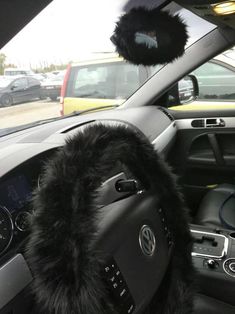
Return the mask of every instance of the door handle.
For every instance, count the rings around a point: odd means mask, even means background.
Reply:
[[[225,127],[225,121],[221,118],[210,118],[206,119],[206,127]]]

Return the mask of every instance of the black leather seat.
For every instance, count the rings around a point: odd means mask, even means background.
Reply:
[[[213,298],[209,297],[205,295],[198,294],[197,296],[196,294],[194,305],[194,310],[193,314],[234,314],[235,312],[235,306],[228,304]]]
[[[197,215],[195,219],[195,223],[198,224],[214,228],[223,228],[228,229],[235,230],[235,185],[227,184],[222,184],[208,192],[204,197],[200,205]]]

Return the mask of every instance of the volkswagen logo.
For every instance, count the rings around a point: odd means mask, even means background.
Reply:
[[[150,227],[146,225],[143,225],[140,231],[139,236],[139,241],[142,252],[147,256],[151,256],[154,254],[156,246],[156,241],[154,233]]]

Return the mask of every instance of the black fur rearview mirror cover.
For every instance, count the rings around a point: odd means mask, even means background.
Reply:
[[[113,34],[111,40],[114,44],[118,53],[125,59],[130,62],[137,65],[141,64],[147,66],[171,62],[183,55],[188,38],[186,26],[181,18],[177,15],[173,16],[166,12],[156,9],[150,10],[140,7],[134,9],[120,17]],[[149,45],[147,40],[145,43],[137,40],[139,34],[150,35],[155,40],[156,44],[154,45]]]
[[[31,231],[25,255],[34,276],[32,289],[36,300],[38,313],[49,314],[114,314],[119,313],[118,305],[114,304],[102,279],[101,272],[105,259],[92,245],[98,229],[97,225],[99,211],[96,205],[95,200],[100,185],[108,176],[118,160],[122,163],[146,186],[150,185],[160,197],[175,243],[171,262],[167,273],[159,289],[145,313],[152,314],[191,314],[193,293],[192,287],[193,279],[193,270],[191,258],[191,236],[189,230],[186,210],[174,177],[166,163],[159,156],[152,145],[144,135],[135,129],[123,124],[119,125],[92,124],[71,138],[66,143],[45,166],[41,188],[35,192],[33,203],[34,211],[31,224]]]

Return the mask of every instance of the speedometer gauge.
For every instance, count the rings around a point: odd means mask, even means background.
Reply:
[[[28,230],[29,224],[29,215],[31,215],[27,212],[23,211],[24,212],[20,212],[16,217],[15,221],[15,225],[18,230],[23,232]]]
[[[0,254],[4,252],[9,246],[12,240],[13,234],[13,224],[10,213],[9,212],[6,207],[4,207],[0,205]]]

